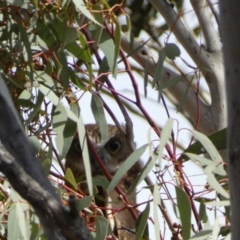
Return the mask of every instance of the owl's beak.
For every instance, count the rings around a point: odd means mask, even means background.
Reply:
[[[99,157],[105,166],[107,165],[110,159],[110,157],[104,146],[105,145],[99,144],[95,146],[94,146],[97,153]],[[89,151],[89,155],[92,167],[92,170],[93,174],[102,174],[102,172],[101,168],[98,163],[98,162],[91,151]]]

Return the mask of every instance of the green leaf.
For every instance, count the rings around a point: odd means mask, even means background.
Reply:
[[[165,146],[169,139],[171,135],[172,130],[174,121],[172,118],[169,118],[166,123],[162,129],[161,137],[161,141],[158,149],[158,160],[159,168],[161,167],[161,163],[162,159],[163,151],[165,147]]]
[[[108,132],[108,127],[104,112],[103,104],[100,98],[94,94],[92,94],[91,105],[92,112],[94,116],[96,123],[99,127],[101,135],[102,140],[105,140],[107,138]]]
[[[122,16],[126,18],[126,24],[122,24],[121,27],[122,32],[127,33],[125,34],[130,34],[131,30],[131,20],[129,15],[126,14]]]
[[[8,0],[7,2],[12,5],[19,6],[20,7],[25,3],[21,0]]]
[[[41,164],[43,168],[45,173],[47,174],[45,175],[49,175],[49,174],[52,164],[51,159],[46,159],[41,163],[43,164]]]
[[[190,240],[204,240],[208,239],[208,238],[211,234],[212,233],[212,229],[205,229],[199,232],[189,239]]]
[[[83,55],[82,58],[83,60],[86,59],[86,62],[90,64],[92,63],[91,54],[90,47],[89,49],[89,44],[88,44],[85,36],[81,33],[79,36],[79,40],[81,44],[83,50],[82,55]]]
[[[215,207],[226,206],[230,206],[230,200],[223,200],[225,201],[221,201],[215,202],[217,201],[210,202],[206,202],[205,205],[209,205]]]
[[[191,205],[188,197],[184,191],[180,188],[176,186],[175,189],[176,190],[177,204],[180,215],[181,223],[182,224],[183,238],[185,240],[189,240],[191,231]]]
[[[16,209],[17,219],[21,234],[22,239],[29,239],[29,237],[27,233],[27,227],[28,219],[25,218],[25,212],[24,214],[25,210],[24,211],[25,207],[22,202],[18,202],[14,205],[16,205]]]
[[[212,160],[215,164],[216,166],[216,170],[215,168],[214,172],[222,176],[225,176],[226,174],[225,169],[224,171],[222,159],[219,153],[213,144],[209,139],[208,137],[201,133],[196,131],[192,131],[193,134],[196,139],[199,140],[202,145],[206,150]]]
[[[66,122],[68,117],[67,116],[66,111],[63,105],[62,104],[58,104],[54,110],[53,115],[52,113],[53,130],[57,135],[57,137],[55,139],[56,144],[59,152],[60,154],[61,155],[63,147],[63,132],[65,125]]]
[[[89,54],[86,48],[84,49],[77,44],[76,42],[71,42],[73,43],[68,44],[66,48],[72,55],[78,59],[80,59],[84,62],[89,63],[91,63],[91,54],[89,57]]]
[[[97,216],[96,219],[96,240],[105,240],[106,236],[107,236],[108,228],[109,223],[108,222],[105,218],[101,216]]]
[[[71,170],[72,169],[67,168],[65,174],[65,180],[71,184],[74,188],[76,191],[78,189],[74,176]]]
[[[165,56],[165,51],[163,48],[159,53],[157,64],[155,68],[154,74],[153,76],[152,87],[155,87],[157,82],[158,84],[158,100],[159,102],[161,97],[162,91],[162,81],[161,81],[163,77],[163,65],[166,55]]]
[[[153,214],[154,219],[154,223],[155,237],[156,240],[160,240],[160,224],[158,216],[159,207],[158,207],[161,203],[160,198],[160,194],[158,185],[154,185],[153,192],[153,208],[154,216]]]
[[[212,172],[216,169],[216,168],[215,164],[212,164],[205,168],[205,172],[207,176],[207,180],[209,184],[212,188],[223,196],[228,199],[230,198],[229,193],[220,185],[215,176]]]
[[[169,88],[174,85],[181,81],[183,81],[183,77],[182,76],[178,76],[173,78],[172,78],[168,80],[162,84],[162,89]]]
[[[212,165],[213,163],[212,161],[206,158],[195,154],[189,153],[184,153],[184,155],[185,155],[198,165],[202,167],[205,166]]]
[[[134,151],[124,162],[118,170],[112,179],[107,190],[109,192],[113,190],[114,188],[118,183],[125,173],[137,162],[145,151],[148,145],[149,144],[146,144],[142,146]]]
[[[206,206],[203,202],[203,201],[200,202],[199,211],[199,220],[203,222],[203,223],[207,223],[208,219],[208,217],[206,211]]]
[[[146,65],[144,69],[144,82],[143,80],[144,86],[144,96],[146,99],[147,95],[147,88],[148,80],[149,72],[150,62],[148,61],[147,60]]]
[[[41,41],[38,41],[38,44],[44,48],[45,51],[46,49],[46,44],[49,49],[53,47],[56,44],[57,40],[53,33],[52,32],[49,27],[44,21],[39,20],[38,19],[37,24],[36,32],[38,35],[42,40],[44,44],[43,46],[41,43]]]
[[[163,63],[165,59],[165,52],[163,48],[159,53],[157,64],[155,68],[152,84],[152,87],[154,87],[157,82],[160,82],[161,78],[162,80],[163,72]]]
[[[64,29],[65,33],[64,31],[65,35],[65,39],[64,37],[66,43],[69,44],[67,43],[76,42],[74,41],[78,38],[78,34],[79,34],[76,28],[72,27],[69,27],[67,24]]]
[[[82,13],[84,15],[89,19],[95,23],[99,25],[100,25],[96,20],[91,13],[87,8],[83,0],[73,0],[73,1],[77,8],[79,8],[79,9]]]
[[[26,125],[30,125],[29,124],[32,120],[39,112],[40,111],[42,102],[43,102],[44,96],[39,90],[38,93],[36,97],[37,98],[32,111],[29,115],[27,120],[26,121]]]
[[[91,168],[89,155],[88,150],[88,148],[85,135],[85,127],[81,116],[81,114],[77,120],[77,126],[78,134],[82,151],[83,161],[84,163],[85,171],[87,182],[89,193],[91,196],[93,193],[93,188],[92,177],[92,173]],[[75,115],[71,112],[73,111],[68,111],[68,116],[74,118],[75,118]]]
[[[147,205],[145,209],[140,214],[137,220],[136,239],[135,237],[136,240],[141,239],[141,238],[144,234],[144,231],[147,225],[147,222],[150,210],[150,205],[148,202]]]
[[[35,153],[36,155],[40,150],[41,146],[39,140],[36,136],[31,136],[28,138],[30,145],[31,145],[33,150]]]
[[[119,53],[120,46],[121,42],[121,29],[118,22],[115,22],[115,26],[114,39],[115,46],[114,57],[114,62],[113,62],[114,64],[112,69],[116,71],[113,71],[113,76],[116,80],[117,76],[117,60]]]
[[[128,190],[128,193],[132,192],[146,177],[150,172],[153,168],[155,164],[155,159],[153,159],[151,158],[146,165],[145,165],[143,170],[142,171],[133,182]]]
[[[50,21],[49,20],[47,27],[48,25],[49,29],[51,29],[52,33],[52,35],[53,33],[56,38],[58,40],[56,41],[60,43],[65,41],[65,37],[64,30],[66,27],[66,21],[61,20],[63,19],[58,18],[54,18]]]
[[[109,182],[107,178],[104,176],[97,176],[92,178],[93,182],[94,185],[96,186],[100,186],[104,188],[105,188],[109,186]]]
[[[225,128],[207,137],[213,143],[216,148],[216,149],[221,150],[226,149],[226,135],[227,129]],[[203,148],[203,146],[200,141],[198,141],[196,142],[187,148],[184,152],[186,152],[198,154],[206,153],[206,152]]]
[[[67,112],[67,108],[60,103],[57,106],[54,110],[52,118],[54,132],[56,132],[57,136],[55,139],[56,144],[59,152],[59,156],[62,160],[66,155],[69,148],[71,144],[73,136],[76,130],[76,123],[68,118]]]
[[[104,29],[103,28],[102,33],[99,43],[99,47],[103,52],[104,53],[107,60],[108,66],[109,67],[111,72],[112,72],[114,76],[117,74],[117,68],[115,52],[115,45],[112,38],[111,37],[108,32]]]
[[[84,209],[85,208],[89,207],[90,203],[91,205],[92,200],[92,196],[88,196],[86,197],[85,197],[79,200],[78,199],[76,203],[77,205],[77,209],[80,211]]]
[[[58,73],[58,75],[60,79],[62,82],[62,86],[63,86],[65,90],[67,90],[69,86],[69,78],[68,63],[64,52],[62,51],[61,50],[58,54],[58,58],[60,63],[61,61],[61,66],[59,66]]]
[[[181,52],[179,48],[176,44],[172,43],[166,43],[165,47],[164,47],[166,55],[166,56],[172,60],[176,59],[175,58],[180,56]]]
[[[16,208],[16,206],[14,206],[10,209],[12,210],[9,212],[7,225],[8,231],[8,240],[14,240],[19,239],[21,235],[20,232],[19,224],[18,219]]]
[[[212,239],[218,239],[219,232],[220,230],[220,226],[217,218],[216,217],[213,228],[212,234],[211,238],[212,236]]]
[[[25,107],[29,107],[31,104],[31,93],[27,90],[24,89],[21,93],[19,97],[18,98],[18,104],[23,106]]]
[[[49,99],[55,106],[57,106],[59,102],[59,99],[57,95],[49,88],[41,84],[40,85],[39,90],[41,91],[43,95]]]
[[[23,26],[23,21],[21,21],[21,19],[16,15],[17,22],[21,37],[21,40],[25,46],[27,54],[27,58],[25,60],[29,62],[33,61],[32,60],[32,54],[31,45],[29,41],[29,35],[28,37],[27,33],[25,29],[25,26]],[[34,77],[33,76],[33,69],[32,64],[28,64],[28,66],[30,69],[30,81],[33,81]]]

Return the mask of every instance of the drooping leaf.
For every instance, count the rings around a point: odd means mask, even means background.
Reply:
[[[159,207],[157,207],[161,204],[160,199],[160,195],[159,188],[157,184],[154,185],[153,194],[153,206],[154,216],[153,214],[154,219],[155,227],[154,225],[155,234],[155,238],[156,240],[160,240],[160,224],[158,215]]]
[[[51,159],[46,159],[41,163],[43,164],[41,164],[43,169],[47,176],[48,175],[49,175],[51,167],[52,167],[52,163]]]
[[[65,90],[67,90],[69,86],[69,73],[67,60],[64,52],[62,51],[61,50],[58,54],[58,58],[60,63],[61,61],[61,65],[59,69],[58,70],[58,75],[60,79],[62,82],[62,86],[63,86]]]
[[[21,234],[22,239],[29,239],[29,237],[27,233],[27,228],[28,220],[25,216],[24,208],[23,203],[19,201],[15,204],[16,206],[16,210],[17,218]],[[25,205],[27,205],[26,203]]]
[[[43,48],[46,49],[46,47],[50,48],[53,47],[54,44],[56,44],[57,40],[53,33],[52,32],[49,27],[44,21],[40,20],[38,21],[37,22],[37,26],[36,31],[38,34],[38,43],[41,47],[41,44]],[[41,41],[40,42],[40,37],[43,40]]]
[[[25,107],[29,107],[31,104],[31,93],[27,90],[23,90],[19,97],[18,98],[18,104],[23,106]]]
[[[169,138],[171,135],[172,130],[174,121],[173,119],[169,118],[166,123],[162,129],[161,137],[160,141],[161,140],[158,150],[158,160],[159,168],[161,167],[161,163],[162,159],[163,151],[167,142],[169,141]]]
[[[207,152],[210,156],[211,160],[215,163],[216,167],[215,166],[214,172],[222,176],[225,176],[226,174],[226,173],[223,167],[223,162],[221,157],[219,153],[213,144],[208,137],[201,133],[196,131],[192,131],[193,134],[195,138],[199,140],[202,145],[206,150]]]
[[[105,217],[99,216],[97,216],[96,219],[96,233],[97,237],[96,240],[105,240],[106,237],[108,232],[108,226],[109,224]]]
[[[205,172],[207,176],[207,180],[210,186],[216,191],[226,198],[229,199],[229,197],[230,197],[228,192],[223,188],[217,180],[214,174],[213,175],[213,170],[217,169],[216,168],[215,164],[212,164],[205,168]]]
[[[21,40],[23,43],[26,49],[27,54],[26,55],[26,59],[24,60],[31,62],[32,60],[32,56],[31,45],[29,41],[29,38],[25,29],[23,25],[23,21],[19,20],[21,19],[16,15],[18,21],[17,22],[18,26],[21,36]],[[29,64],[28,66],[30,70],[30,75],[29,77],[30,81],[33,81],[34,77],[33,76],[33,68],[32,64]]]
[[[156,159],[150,159],[146,165],[144,167],[142,171],[133,182],[128,190],[129,193],[133,191],[148,175],[153,168],[155,164]]]
[[[191,207],[189,199],[185,192],[180,188],[176,186],[175,188],[176,192],[177,202],[178,210],[180,214],[181,224],[182,224],[183,238],[184,240],[188,240],[190,238],[191,228]]]
[[[44,96],[41,91],[39,91],[36,97],[36,103],[35,103],[32,111],[29,115],[27,120],[26,121],[26,125],[28,125],[32,120],[39,112],[40,111],[42,102],[43,102]]]
[[[57,136],[55,139],[56,144],[59,152],[60,159],[64,158],[69,148],[72,141],[73,135],[75,133],[76,129],[76,123],[75,123],[68,118],[66,107],[65,108],[62,104],[58,104],[53,113],[53,129],[55,133],[56,131]]]
[[[58,105],[59,101],[59,99],[57,95],[49,88],[41,84],[39,88],[39,89],[45,97],[46,97],[56,106]]]
[[[221,150],[226,149],[226,135],[227,129],[225,128],[221,130],[209,136],[208,135],[209,140],[213,143],[216,148],[216,149]],[[196,142],[187,148],[184,152],[186,152],[198,154],[206,153],[206,151],[203,147],[203,146],[200,141],[198,141]]]
[[[73,0],[73,1],[77,8],[79,8],[80,11],[89,19],[95,23],[99,25],[99,24],[88,9],[87,8],[83,0]]]
[[[211,238],[212,236],[212,239],[218,239],[220,228],[220,226],[217,218],[216,217],[213,228],[212,234]]]
[[[204,240],[208,239],[208,238],[211,234],[212,233],[212,229],[206,229],[202,230],[194,235],[194,236],[189,239],[190,240]]]
[[[11,211],[9,213],[7,225],[8,229],[8,239],[11,240],[15,240],[20,238],[21,234],[20,235],[20,230],[17,214],[16,208],[14,205],[11,209]]]
[[[126,172],[137,162],[145,151],[148,145],[149,144],[146,144],[137,149],[129,156],[118,170],[112,179],[112,181],[110,183],[107,191],[110,192],[115,187]]]
[[[77,189],[77,184],[75,180],[74,176],[71,170],[72,169],[67,168],[65,174],[65,180],[71,184],[74,188],[76,191]]]
[[[210,160],[204,157],[200,156],[196,154],[188,153],[187,152],[183,154],[185,155],[198,165],[202,167],[205,166],[212,165],[213,162]]]
[[[112,38],[111,37],[108,32],[104,29],[103,28],[101,38],[99,43],[99,47],[103,52],[104,53],[109,67],[111,72],[112,72],[115,77],[117,73],[117,67],[116,62],[117,60],[115,54],[115,45]]]
[[[174,85],[181,81],[183,81],[183,77],[182,76],[178,76],[173,78],[172,78],[168,80],[162,84],[162,89],[169,88]]]
[[[86,143],[85,128],[81,115],[80,115],[78,119],[77,120],[77,126],[78,134],[81,146],[83,159],[85,170],[85,171],[87,182],[89,193],[91,196],[93,193],[93,188],[92,177],[92,173],[91,168],[89,155],[88,150],[87,141]],[[71,117],[75,118],[76,116],[69,109],[68,114],[68,115],[71,119]]]
[[[166,55],[164,49],[162,49],[159,53],[157,64],[155,68],[152,84],[153,88],[157,82],[160,83],[161,78],[162,80],[163,74],[163,65]]]
[[[204,204],[209,205],[215,207],[226,206],[230,206],[230,200],[226,200],[224,201],[219,201],[207,202]]]
[[[114,58],[114,62],[113,62],[114,64],[112,68],[114,70],[113,72],[113,76],[116,80],[117,76],[117,68],[118,68],[117,64],[117,60],[119,53],[121,41],[121,29],[119,24],[116,20],[115,24],[114,41],[115,45]]]
[[[208,219],[208,217],[206,211],[206,206],[203,202],[203,201],[200,202],[199,211],[199,220],[203,222],[203,223],[207,223]]]
[[[66,43],[70,43],[75,42],[75,41],[78,37],[78,33],[79,34],[76,28],[72,27],[70,27],[66,24],[65,28],[64,29],[65,33],[64,31],[65,34],[64,39]]]
[[[63,132],[65,124],[67,120],[67,114],[65,109],[61,103],[59,104],[58,104],[54,110],[52,117],[53,126],[53,130],[57,135],[56,139],[55,137],[55,143],[56,141],[57,148],[60,154],[61,155],[63,147]]]
[[[108,130],[107,122],[105,116],[103,105],[102,101],[99,98],[99,97],[94,94],[92,94],[91,105],[92,112],[94,116],[96,123],[99,127],[101,135],[101,137],[103,140],[107,138]]]
[[[149,202],[146,206],[146,207],[140,214],[137,220],[136,239],[135,237],[136,240],[141,239],[144,234],[147,224],[147,222],[150,210],[150,206]]]

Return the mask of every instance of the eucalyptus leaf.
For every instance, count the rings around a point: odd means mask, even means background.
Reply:
[[[176,186],[175,189],[176,190],[177,204],[180,215],[181,223],[182,224],[183,238],[185,240],[189,240],[191,231],[191,205],[188,197],[186,193],[180,188]]]
[[[114,189],[114,188],[118,183],[120,180],[129,169],[137,162],[145,151],[148,145],[149,144],[146,144],[142,146],[134,151],[124,162],[118,170],[112,179],[107,190],[109,192]]]
[[[161,203],[160,198],[160,194],[158,185],[155,184],[153,190],[153,206],[154,216],[153,214],[154,219],[155,227],[154,225],[155,234],[155,238],[156,240],[160,240],[160,224],[158,216],[159,207],[158,207]]]
[[[91,104],[91,108],[96,122],[99,127],[101,135],[101,139],[104,140],[107,138],[108,132],[108,127],[104,112],[103,104],[101,100],[101,99],[94,94],[92,94]]]
[[[108,228],[109,223],[108,222],[105,217],[97,216],[96,219],[96,236],[97,236],[96,240],[105,240],[106,236],[107,236]]]

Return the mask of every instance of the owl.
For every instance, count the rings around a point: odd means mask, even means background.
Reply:
[[[115,125],[108,125],[108,135],[106,139],[102,139],[98,126],[93,124],[87,124],[85,127],[89,137],[94,146],[97,153],[111,175],[114,175],[122,164],[132,152],[124,133],[124,128],[121,132]],[[106,207],[106,215],[109,219],[114,232],[120,240],[131,240],[135,239],[135,233],[136,223],[128,209],[123,210],[126,206],[115,190],[108,193],[105,189],[101,189],[101,193],[106,200],[105,209]],[[73,140],[66,157],[65,169],[70,168],[75,178],[76,178],[85,174],[84,164],[83,162],[81,148],[78,137],[73,139]],[[137,176],[139,172],[136,163],[122,178],[118,185],[126,194],[132,182]],[[91,152],[89,152],[92,174],[93,176],[104,175],[98,163]],[[136,195],[132,192],[128,199],[132,206],[136,206]],[[113,215],[110,209],[120,210],[118,213]],[[137,213],[137,210],[133,209]]]

